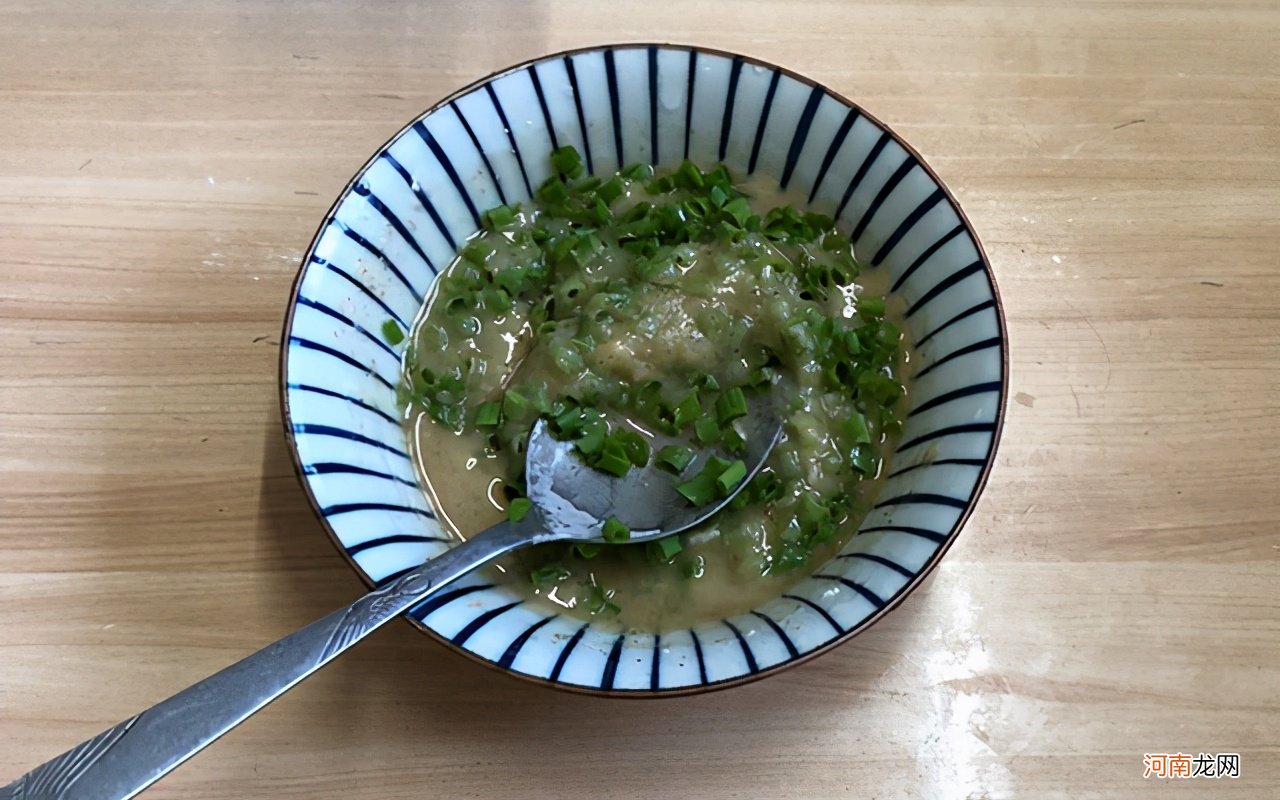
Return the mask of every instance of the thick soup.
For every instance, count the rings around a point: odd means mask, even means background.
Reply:
[[[494,566],[502,579],[573,615],[637,630],[660,631],[740,613],[775,597],[830,557],[851,536],[873,501],[891,444],[900,429],[906,349],[881,286],[869,285],[854,259],[849,240],[835,231],[830,219],[796,211],[796,199],[750,184],[736,185],[723,165],[705,173],[689,162],[663,176],[637,165],[604,180],[584,175],[576,153],[567,147],[553,154],[554,175],[539,188],[535,203],[489,210],[484,227],[442,276],[416,324],[405,360],[403,391],[416,459],[442,518],[462,537],[526,512],[523,448],[531,425],[539,416],[592,467],[617,475],[652,462],[669,472],[687,502],[703,506],[729,494],[743,478],[741,418],[757,395],[768,394],[785,415],[784,439],[728,508],[691,532],[644,544],[627,544],[627,527],[612,518],[604,529],[606,545],[547,544],[526,550]],[[650,447],[656,433],[681,444]],[[694,459],[709,448],[722,457]]]

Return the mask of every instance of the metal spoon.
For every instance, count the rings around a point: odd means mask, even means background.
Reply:
[[[718,512],[756,474],[781,435],[781,424],[773,410],[755,403],[743,423],[748,474],[727,498],[703,507],[692,507],[675,490],[676,480],[651,465],[617,479],[585,466],[568,443],[554,440],[543,420],[533,426],[525,460],[531,512],[520,523],[500,522],[383,587],[289,635],[32,770],[0,790],[2,800],[45,800],[92,797],[103,800],[131,798],[391,619],[405,613],[440,588],[502,554],[531,544],[554,541],[599,542],[603,521],[613,515],[630,527],[633,543],[685,531]],[[699,468],[705,454],[689,468],[690,475]]]

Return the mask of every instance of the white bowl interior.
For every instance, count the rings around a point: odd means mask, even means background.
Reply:
[[[895,289],[908,303],[907,327],[921,365],[912,386],[910,414],[879,503],[841,554],[783,596],[743,616],[664,634],[621,635],[528,604],[512,590],[475,574],[444,590],[412,612],[428,630],[481,659],[525,676],[571,687],[617,692],[678,691],[753,677],[829,645],[873,620],[907,591],[953,539],[977,496],[994,454],[1005,394],[1003,327],[991,273],[964,219],[929,170],[887,130],[850,104],[800,77],[732,55],[664,45],[607,47],[553,56],[511,70],[464,90],[407,127],[369,162],[326,220],[299,277],[284,361],[288,420],[306,487],[336,539],[370,582],[383,583],[445,549],[447,539],[415,477],[395,398],[399,353],[379,333],[388,318],[407,328],[438,271],[450,263],[459,244],[479,228],[479,213],[496,204],[523,201],[548,174],[547,155],[556,146],[577,146],[597,175],[636,161],[673,166],[686,156],[705,166],[723,160],[736,174],[759,173],[809,195],[812,209],[834,216],[866,267],[888,271]]]

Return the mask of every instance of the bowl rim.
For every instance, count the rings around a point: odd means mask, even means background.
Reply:
[[[978,504],[996,460],[1006,418],[1009,386],[1009,340],[1002,298],[985,248],[956,197],[930,164],[897,131],[847,96],[808,76],[759,57],[713,47],[673,42],[632,41],[602,43],[565,49],[535,56],[489,73],[449,93],[410,120],[374,150],[341,189],[316,228],[292,283],[282,329],[277,378],[281,419],[291,463],[312,510],[333,546],[370,590],[377,585],[352,558],[325,517],[304,472],[292,424],[287,379],[289,348],[287,344],[306,267],[325,231],[357,181],[404,132],[453,101],[486,84],[546,60],[612,49],[653,48],[687,51],[732,59],[773,70],[811,88],[817,88],[867,119],[911,155],[942,192],[972,240],[991,288],[1000,343],[1001,381],[991,447],[965,507],[938,548],[920,570],[882,605],[853,627],[824,644],[802,654],[756,672],[709,683],[655,690],[618,690],[570,684],[511,670],[458,646],[407,614],[401,618],[449,651],[511,678],[569,693],[597,697],[644,699],[682,697],[723,690],[763,679],[808,662],[853,639],[886,616],[927,579],[953,545]]]

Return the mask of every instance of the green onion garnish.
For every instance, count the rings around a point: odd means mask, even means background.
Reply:
[[[716,480],[722,494],[727,495],[745,478],[747,471],[745,464],[740,458],[731,463],[724,471],[720,473]]]
[[[705,444],[709,444],[718,440],[720,435],[720,429],[716,419],[708,416],[699,418],[694,425],[695,436],[700,443]]]
[[[477,426],[486,427],[491,427],[499,425],[501,414],[501,403],[493,401],[483,403],[476,409],[474,422]]]
[[[745,416],[748,412],[745,396],[741,388],[735,386],[723,392],[717,400],[716,405],[716,413],[721,423],[727,423],[735,419]]]
[[[399,344],[404,341],[405,337],[399,326],[394,320],[388,319],[382,323],[381,330],[384,339],[390,344],[394,346]]]
[[[846,419],[844,425],[846,434],[849,436],[853,444],[869,444],[872,440],[870,432],[865,416],[855,411]]]
[[[559,564],[550,564],[530,571],[530,578],[532,583],[539,588],[551,586],[571,576],[571,572],[563,566]]]
[[[603,525],[601,534],[603,539],[607,542],[612,543],[622,543],[630,540],[630,529],[616,517],[610,516]]]
[[[522,497],[517,497],[511,501],[508,510],[508,520],[513,523],[518,523],[524,520],[532,509],[532,503],[528,498]]]
[[[571,146],[565,146],[553,151],[550,157],[551,163],[554,169],[563,176],[570,179],[579,177],[583,171],[583,167],[580,156],[576,149]]]
[[[678,475],[684,471],[695,458],[695,453],[688,447],[673,444],[665,446],[658,451],[655,460],[658,465]]]
[[[673,412],[672,421],[678,429],[698,419],[702,413],[702,407],[696,391],[691,391],[679,402]]]
[[[632,463],[624,448],[613,441],[608,441],[597,459],[592,465],[598,469],[618,477],[625,476],[632,467]]]
[[[694,506],[702,506],[707,504],[718,497],[718,488],[717,479],[731,463],[717,457],[711,457],[698,474],[689,480],[677,485],[676,490]]]
[[[483,216],[485,226],[488,230],[493,231],[504,226],[508,225],[515,220],[517,209],[510,206],[501,205],[493,208],[485,212]]]
[[[678,536],[669,536],[646,543],[647,553],[652,560],[659,563],[670,563],[682,549]]]

